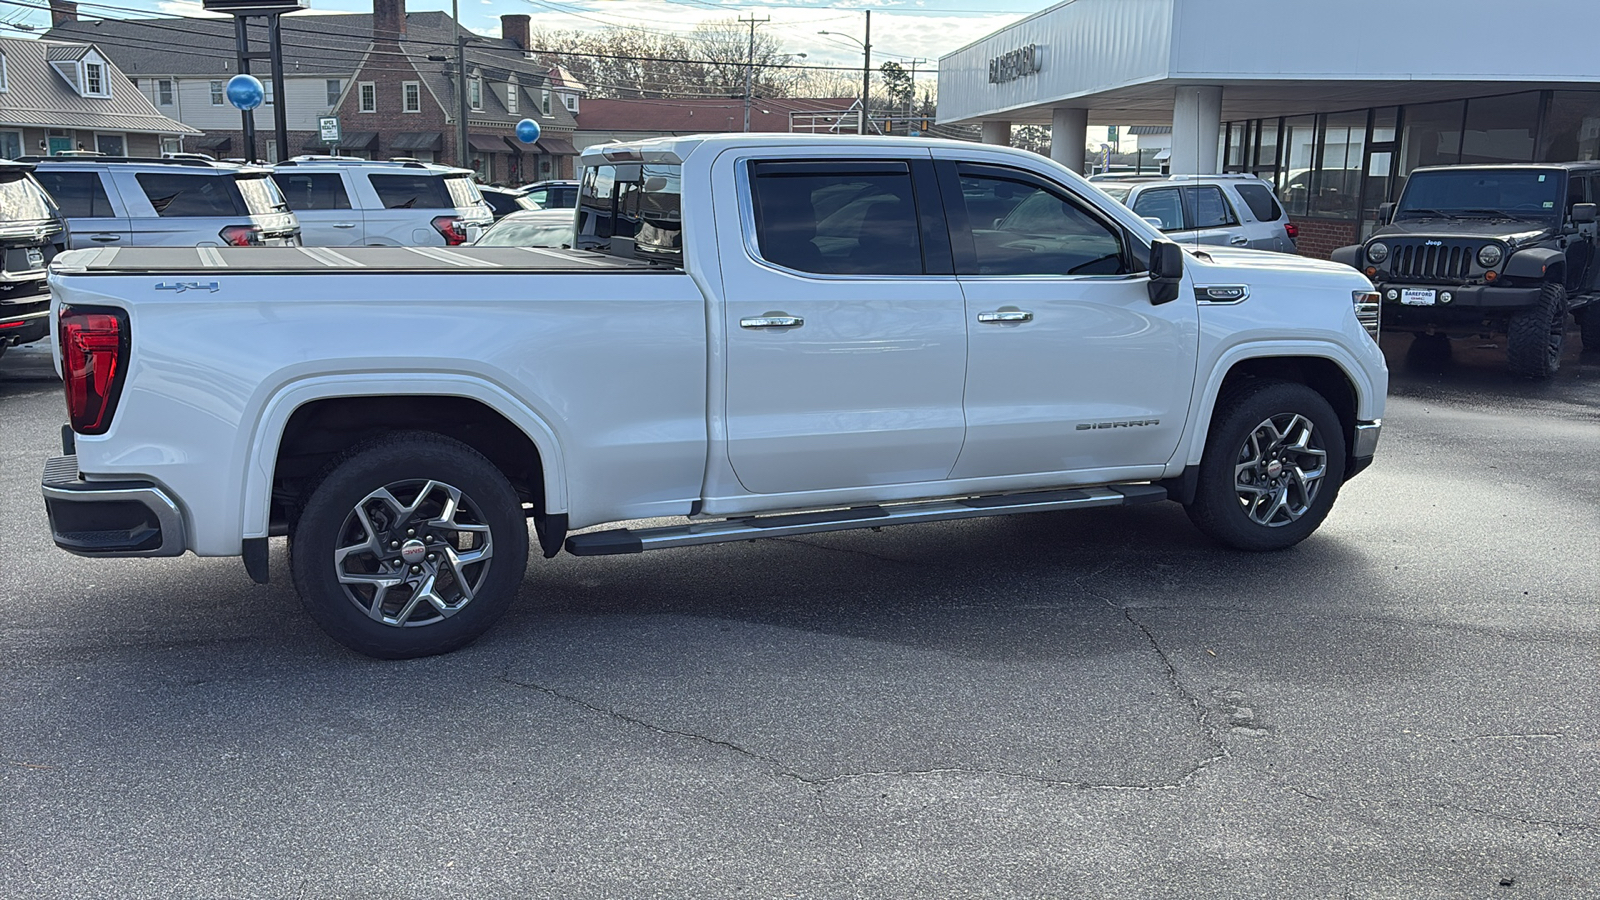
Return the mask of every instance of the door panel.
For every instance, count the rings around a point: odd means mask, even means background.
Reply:
[[[969,335],[964,401],[968,436],[951,478],[972,478],[1164,464],[1171,458],[1182,432],[1192,388],[1198,341],[1197,309],[1192,293],[1160,306],[1150,304],[1141,246],[1132,246],[1122,227],[1066,188],[1030,174],[992,166],[939,163],[957,270],[964,295]],[[1018,196],[1018,185],[1027,189],[993,229],[983,227],[992,196]]]
[[[886,160],[861,162],[733,161],[740,203],[747,203],[747,233],[755,233],[755,246],[722,248],[726,350],[726,417],[729,460],[743,488],[756,493],[785,493],[940,480],[947,477],[959,453],[965,429],[961,403],[966,356],[963,294],[951,275],[925,275],[918,211],[928,212],[929,200],[914,189],[908,161]]]

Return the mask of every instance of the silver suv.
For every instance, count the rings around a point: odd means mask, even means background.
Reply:
[[[302,224],[304,243],[309,246],[457,246],[475,240],[494,220],[493,212],[480,193],[470,170],[412,161],[372,161],[349,157],[301,156],[276,165],[273,176]]]
[[[48,191],[67,220],[73,249],[106,246],[299,246],[300,226],[265,168],[197,159],[166,159],[94,156],[25,158],[35,165],[34,177]]]
[[[1271,184],[1251,174],[1198,175],[1140,178],[1091,176],[1096,186],[1169,234],[1174,241],[1233,246],[1293,253],[1298,230],[1276,198]]]

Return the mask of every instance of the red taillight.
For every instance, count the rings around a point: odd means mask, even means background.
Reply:
[[[447,246],[459,246],[465,244],[469,239],[458,217],[450,216],[440,216],[432,219],[431,224],[443,237]]]
[[[238,247],[259,246],[262,242],[259,226],[237,225],[223,228],[219,233],[224,245]]]
[[[61,347],[65,394],[72,429],[79,434],[102,434],[109,428],[124,376],[129,344],[128,313],[119,309],[96,307],[74,307],[62,305],[58,330]]]
[[[1297,239],[1299,233],[1299,229],[1297,225],[1291,222],[1285,224],[1286,235],[1292,240]]]

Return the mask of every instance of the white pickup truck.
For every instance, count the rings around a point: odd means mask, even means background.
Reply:
[[[1321,524],[1343,482],[1372,461],[1388,385],[1370,283],[1350,267],[1260,251],[1181,247],[1079,177],[1039,156],[1007,148],[928,140],[730,134],[608,145],[585,151],[574,248],[90,249],[59,256],[50,276],[69,416],[63,455],[48,462],[42,486],[56,544],[84,556],[241,556],[255,581],[267,582],[270,537],[288,536],[293,579],[310,613],[335,640],[370,656],[404,658],[450,651],[478,637],[508,608],[525,576],[530,518],[543,554],[595,555],[957,518],[1178,500],[1204,532],[1229,546],[1266,551],[1296,544]],[[682,522],[618,528],[631,520],[686,516]]]

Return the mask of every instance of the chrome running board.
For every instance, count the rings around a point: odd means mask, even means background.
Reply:
[[[630,554],[649,550],[909,524],[1069,509],[1133,505],[1167,500],[1167,489],[1153,484],[1121,485],[878,505],[824,511],[737,518],[644,529],[618,529],[575,535],[565,541],[566,552],[578,556]]]

